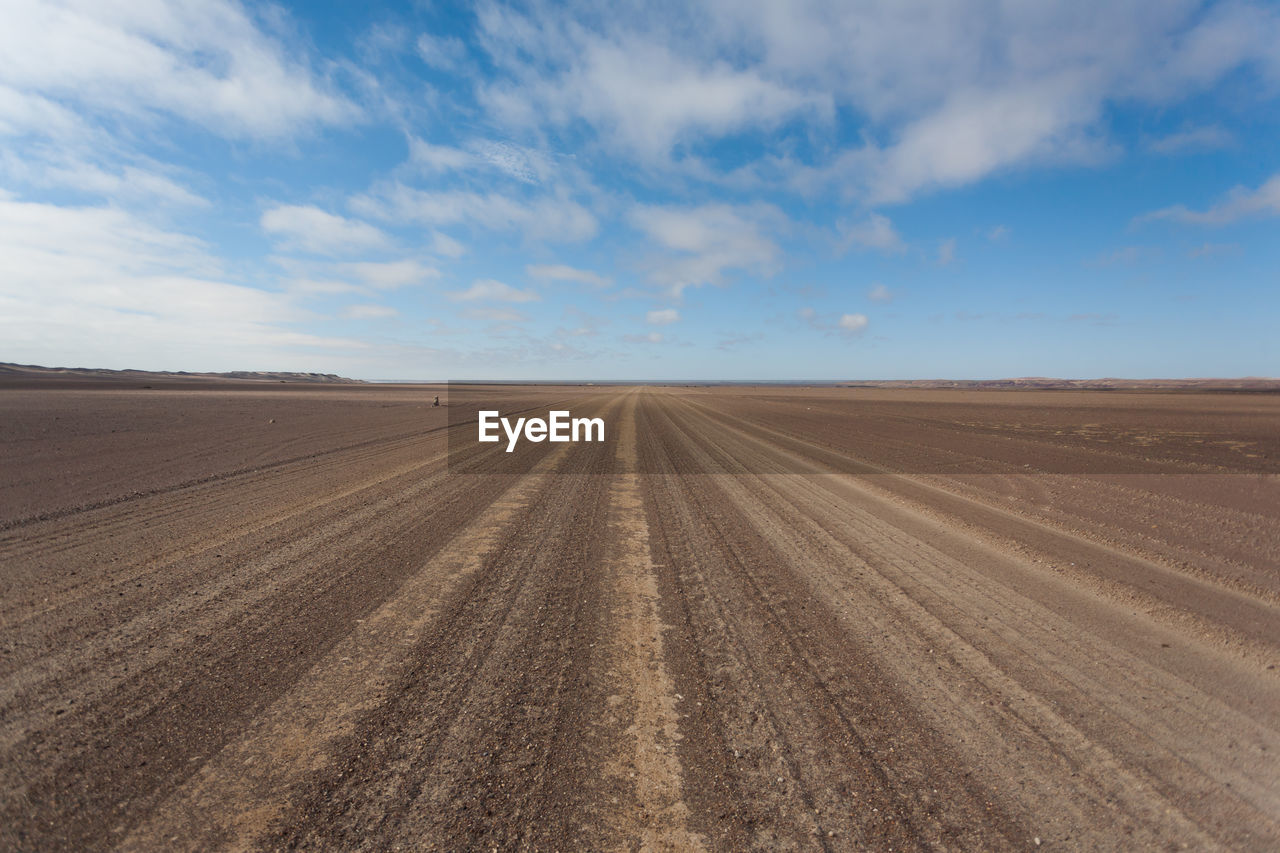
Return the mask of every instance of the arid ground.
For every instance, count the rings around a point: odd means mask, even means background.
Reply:
[[[762,387],[518,387],[481,389],[504,410],[566,409],[607,420],[605,443],[521,445],[502,459],[469,446],[468,403],[439,387],[166,381],[147,388],[127,377],[107,382],[13,384],[0,389],[0,848],[21,850],[312,849],[1164,849],[1280,849],[1280,394]]]

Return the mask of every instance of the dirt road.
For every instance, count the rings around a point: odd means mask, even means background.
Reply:
[[[506,474],[455,441],[432,388],[227,389],[0,389],[0,848],[29,850],[266,848],[347,849],[1277,849],[1280,826],[1280,399],[1266,395],[982,393],[718,388],[508,389],[505,408],[572,408],[607,421],[608,442],[517,446]]]

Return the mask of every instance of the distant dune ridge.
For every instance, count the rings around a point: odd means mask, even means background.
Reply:
[[[1046,377],[1015,377],[996,379],[845,380],[796,380],[755,382],[748,380],[653,380],[651,384],[677,383],[747,385],[757,384],[892,389],[1024,390],[1095,390],[1280,391],[1280,377],[1130,379],[1123,378],[1069,379]],[[48,367],[0,362],[0,381],[19,382],[74,380],[81,382],[99,380],[107,381],[142,380],[202,382],[224,380],[289,383],[368,384],[365,380],[353,379],[330,373],[268,371],[196,372],[125,369]],[[640,380],[617,381],[600,380],[592,384],[650,384]],[[534,381],[516,384],[541,384]]]
[[[362,381],[343,377],[333,374],[273,371],[239,371],[225,372],[149,371],[132,369],[72,368],[0,363],[0,378],[8,379],[53,380],[64,377],[69,379],[86,380],[98,379],[111,380],[138,379],[213,380],[227,380],[279,382],[338,383],[361,383]]]

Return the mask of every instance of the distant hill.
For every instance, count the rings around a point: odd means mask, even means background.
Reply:
[[[333,374],[269,371],[237,371],[218,373],[204,373],[181,371],[151,371],[124,369],[48,367],[7,363],[0,363],[0,379],[15,381],[56,381],[60,379],[86,381],[100,380],[115,381],[213,381],[226,380],[282,383],[364,383]]]

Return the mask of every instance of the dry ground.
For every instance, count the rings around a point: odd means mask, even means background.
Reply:
[[[0,389],[0,849],[470,849],[1277,849],[1280,831],[1280,395],[632,387],[489,389],[506,409],[563,405],[607,420],[605,444],[524,445],[496,467],[458,442],[447,456],[445,410],[430,409],[431,387],[131,386]]]

